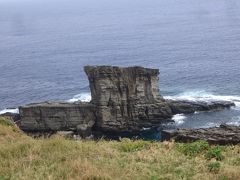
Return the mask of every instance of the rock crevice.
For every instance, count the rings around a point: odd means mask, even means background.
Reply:
[[[135,67],[123,68],[107,66],[86,66],[85,71],[89,79],[92,98],[92,103],[97,106],[98,121],[96,123],[97,127],[105,131],[115,131],[132,130],[130,131],[140,130],[144,125],[149,126],[149,124],[154,125],[160,124],[161,120],[171,118],[172,114],[170,107],[160,95],[158,84],[158,80],[159,70],[155,69],[150,69],[139,67]]]

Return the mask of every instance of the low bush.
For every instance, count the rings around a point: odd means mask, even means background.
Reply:
[[[121,142],[118,146],[119,149],[124,152],[129,152],[140,151],[140,150],[148,148],[150,144],[150,142],[141,140],[135,141],[131,140],[127,138],[123,138],[122,140],[121,138]]]
[[[217,173],[218,171],[219,173],[220,167],[220,163],[218,162],[211,162],[206,166],[208,166],[208,170],[211,172]]]
[[[195,141],[197,142],[182,144],[178,144],[177,149],[185,154],[185,155],[194,156],[196,155],[204,152],[210,148],[210,144],[209,146],[208,142],[204,141]]]
[[[224,155],[223,157],[221,150],[222,151],[221,147],[219,146],[214,146],[216,147],[211,147],[205,154],[205,158],[209,160],[214,158],[218,161],[220,161],[224,159]]]

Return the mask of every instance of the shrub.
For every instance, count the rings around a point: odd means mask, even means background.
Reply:
[[[192,156],[202,153],[210,148],[209,144],[207,143],[209,142],[203,141],[195,141],[197,142],[183,144],[179,144],[177,148],[186,155]]]
[[[208,150],[205,154],[205,158],[209,160],[213,158],[214,158],[218,161],[220,161],[224,159],[224,157],[221,152],[221,148],[218,146],[214,147],[213,147]]]
[[[129,139],[125,138],[123,138],[122,140],[121,138],[121,143],[119,145],[119,149],[124,152],[132,152],[141,150],[145,148],[149,147],[150,143],[151,142],[141,140],[135,141],[133,141]]]
[[[210,162],[208,165],[208,170],[211,172],[215,172],[215,173],[219,172],[220,168],[220,163],[218,162]]]

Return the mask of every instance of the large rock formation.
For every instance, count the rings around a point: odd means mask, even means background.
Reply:
[[[92,97],[92,103],[96,105],[97,109],[97,118],[96,126],[104,131],[132,131],[139,130],[144,127],[151,127],[159,125],[162,121],[172,117],[172,112],[168,104],[160,95],[159,90],[158,81],[159,69],[150,69],[139,67],[135,67],[123,68],[107,66],[86,66],[85,71],[88,75]]]
[[[165,100],[160,96],[158,80],[159,70],[140,67],[134,67],[124,68],[108,66],[86,66],[85,71],[89,79],[90,86],[92,97],[92,101],[89,103],[62,103],[46,102],[19,107],[21,120],[20,127],[25,131],[59,131],[74,130],[81,134],[90,133],[91,130],[105,132],[130,132],[139,131],[143,128],[149,128],[158,126],[163,122],[169,121],[174,114],[181,113],[192,113],[196,111],[205,111],[225,108],[234,105],[232,102],[213,102],[209,103]]]
[[[168,140],[173,139],[177,142],[190,142],[198,140],[204,140],[212,144],[226,145],[227,144],[239,144],[240,142],[240,127],[223,124],[219,126],[221,127],[206,128],[194,129],[188,129],[168,130],[163,130],[162,133],[162,140]]]

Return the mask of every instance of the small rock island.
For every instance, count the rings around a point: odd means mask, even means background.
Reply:
[[[126,67],[126,68],[111,66],[86,66],[84,69],[88,77],[92,98],[91,102],[77,102],[73,103],[61,102],[51,102],[35,103],[19,107],[20,117],[20,128],[24,131],[28,132],[71,131],[76,132],[83,137],[89,136],[96,131],[104,133],[138,132],[145,128],[154,128],[165,122],[170,122],[173,115],[180,113],[193,113],[197,111],[205,111],[220,110],[225,108],[229,108],[235,104],[227,101],[215,101],[208,103],[204,102],[178,101],[164,99],[160,94],[159,85],[159,70],[140,67]]]

